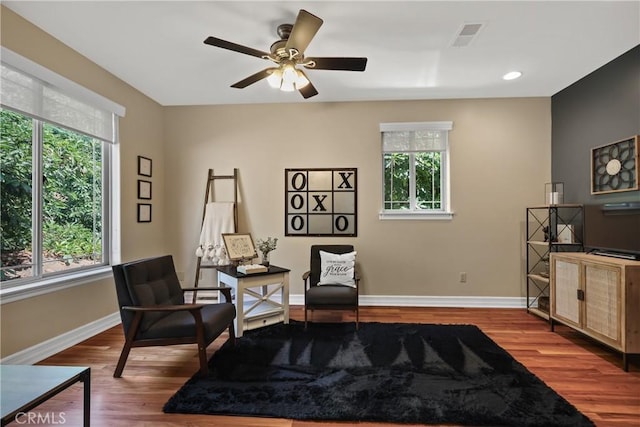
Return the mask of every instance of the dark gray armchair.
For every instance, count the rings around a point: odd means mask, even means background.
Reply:
[[[353,245],[311,245],[310,270],[304,273],[302,277],[304,281],[305,297],[305,328],[307,327],[308,315],[308,310],[349,310],[355,312],[357,329],[359,322],[359,306],[358,302],[359,294],[359,282],[360,278],[356,269],[354,269],[353,279],[355,287],[336,283],[320,284],[321,280],[321,260],[320,251],[336,254],[344,254],[355,251]]]
[[[120,377],[132,347],[157,346],[197,343],[201,374],[208,374],[206,348],[228,328],[229,339],[235,342],[235,333],[233,323],[236,314],[235,307],[232,302],[230,288],[209,287],[189,288],[182,288],[176,274],[172,256],[167,255],[112,266],[123,328],[126,340],[113,376]],[[185,304],[184,291],[220,290],[227,301],[211,304]]]

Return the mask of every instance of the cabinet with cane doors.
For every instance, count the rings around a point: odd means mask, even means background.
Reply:
[[[552,331],[556,322],[564,324],[622,353],[624,371],[628,370],[627,354],[640,354],[640,261],[628,260],[584,253],[552,253],[551,258],[551,299],[550,314]]]

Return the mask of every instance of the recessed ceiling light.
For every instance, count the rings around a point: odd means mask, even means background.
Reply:
[[[503,76],[504,81],[505,80],[513,80],[518,78],[522,76],[522,73],[518,71],[512,71],[507,73]]]

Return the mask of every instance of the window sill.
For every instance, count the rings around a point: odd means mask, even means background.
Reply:
[[[381,211],[379,214],[379,219],[382,220],[452,220],[454,213],[452,212],[446,212],[442,211],[436,212],[402,211]]]
[[[36,296],[58,291],[64,289],[81,285],[93,282],[97,280],[108,278],[112,276],[112,270],[110,266],[103,266],[89,271],[76,272],[25,284],[12,286],[0,290],[0,304],[9,303]]]

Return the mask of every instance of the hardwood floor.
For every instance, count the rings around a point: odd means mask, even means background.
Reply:
[[[629,372],[621,370],[621,356],[563,326],[556,326],[556,333],[550,332],[547,322],[520,309],[400,308],[362,307],[360,321],[476,324],[497,343],[557,392],[570,402],[599,426],[640,426],[640,364],[637,357],[632,357]],[[169,414],[162,413],[163,404],[198,370],[198,361],[195,349],[192,345],[132,349],[122,378],[116,379],[112,376],[123,342],[122,327],[117,326],[41,362],[45,365],[79,365],[92,367],[91,421],[93,426],[251,426],[274,427],[349,426],[355,423],[316,423],[281,419]],[[64,412],[65,425],[80,427],[82,414],[82,385],[74,385],[39,407],[36,411],[42,414]],[[317,321],[330,321],[341,320],[340,314],[316,312],[311,317]],[[303,320],[303,313],[301,307],[291,307],[291,319]],[[209,347],[209,356],[224,342],[224,336]],[[356,423],[359,427],[388,426],[392,424]],[[354,320],[345,313],[344,320]]]

